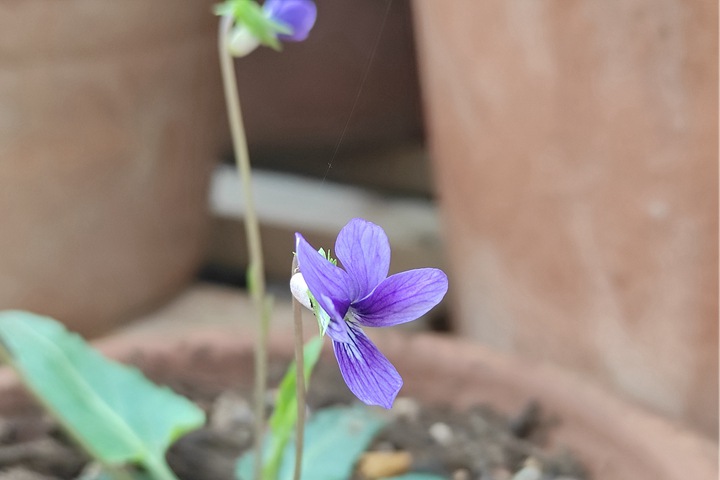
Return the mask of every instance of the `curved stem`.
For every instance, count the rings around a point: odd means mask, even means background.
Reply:
[[[252,299],[260,320],[255,360],[255,456],[254,479],[260,480],[262,469],[262,447],[265,424],[265,394],[267,386],[267,341],[270,317],[265,296],[265,275],[259,225],[254,205],[249,155],[242,118],[233,60],[228,47],[228,41],[233,19],[226,15],[221,18],[219,30],[219,53],[223,84],[236,162],[244,195],[245,209],[244,221],[248,246],[250,263],[248,270],[248,277]]]

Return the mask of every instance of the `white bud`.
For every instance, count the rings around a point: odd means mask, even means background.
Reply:
[[[247,55],[256,49],[260,44],[259,39],[251,33],[249,29],[242,25],[240,25],[233,28],[230,33],[228,41],[228,48],[231,54],[235,57],[242,57]]]
[[[295,299],[308,309],[312,310],[310,299],[308,294],[309,290],[308,286],[303,277],[302,273],[296,273],[292,275],[290,282],[290,289]]]

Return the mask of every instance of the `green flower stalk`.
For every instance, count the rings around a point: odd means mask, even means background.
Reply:
[[[271,301],[266,292],[265,274],[259,225],[254,204],[249,155],[242,117],[233,60],[233,56],[245,56],[261,44],[280,50],[281,41],[303,41],[313,26],[317,15],[315,4],[310,0],[267,0],[261,7],[252,0],[229,0],[215,7],[216,14],[221,15],[219,31],[219,52],[223,83],[236,162],[246,204],[245,223],[250,262],[248,269],[248,282],[252,300],[259,317],[258,335],[255,362],[255,453],[254,479],[260,480],[262,475],[262,446],[265,427],[265,395],[267,388],[267,343],[269,327]],[[304,387],[303,382],[298,382],[298,390]]]

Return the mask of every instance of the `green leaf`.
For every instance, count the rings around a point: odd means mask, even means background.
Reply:
[[[371,409],[364,405],[357,405],[349,407],[332,407],[319,411],[310,419],[305,432],[305,442],[306,448],[303,455],[303,465],[302,478],[314,480],[345,480],[351,477],[353,468],[359,457],[366,449],[379,430],[385,425],[386,421],[375,409]],[[282,480],[289,480],[293,479],[294,459],[294,442],[290,441],[286,447],[283,456],[278,478]],[[241,458],[237,465],[236,476],[242,480],[249,480],[252,476],[252,454],[248,453]]]
[[[269,421],[271,432],[269,439],[269,456],[264,466],[264,477],[270,479],[276,478],[284,449],[293,432],[297,419],[296,372],[296,363],[292,361],[280,385],[275,409]],[[314,367],[318,360],[322,349],[323,338],[319,336],[308,341],[304,348],[303,355],[303,371],[306,387]]]
[[[281,382],[279,390],[275,409],[268,424],[274,433],[284,428],[291,429],[294,424],[297,417],[296,378],[296,364],[293,360]],[[323,337],[317,336],[308,341],[304,347],[303,358],[303,372],[306,385],[322,351]]]
[[[139,370],[108,360],[77,335],[66,330],[64,326],[52,319],[23,311],[6,311],[0,313],[0,358],[6,361],[16,370],[27,387],[68,432],[88,453],[102,464],[112,468],[131,463],[143,466],[157,479],[175,478],[164,460],[165,451],[179,437],[203,424],[205,419],[203,411],[188,400],[172,392],[169,388],[157,386],[145,378]]]

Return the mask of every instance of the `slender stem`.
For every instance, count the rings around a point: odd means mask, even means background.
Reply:
[[[220,21],[219,34],[219,55],[225,96],[237,167],[244,195],[245,207],[244,221],[249,253],[249,278],[251,295],[260,320],[255,359],[255,453],[254,479],[260,480],[262,472],[262,447],[265,424],[265,394],[267,387],[267,341],[269,325],[269,315],[265,292],[265,277],[259,225],[254,205],[249,156],[242,118],[233,60],[228,47],[228,41],[233,19],[229,16],[223,16]]]
[[[293,480],[300,480],[302,473],[302,466],[304,443],[304,430],[306,403],[305,394],[304,351],[302,317],[302,306],[298,300],[293,297],[293,313],[295,333],[295,352],[296,374],[296,394],[297,410],[296,433],[295,466]],[[294,274],[297,267],[297,259],[294,257],[291,276]]]

